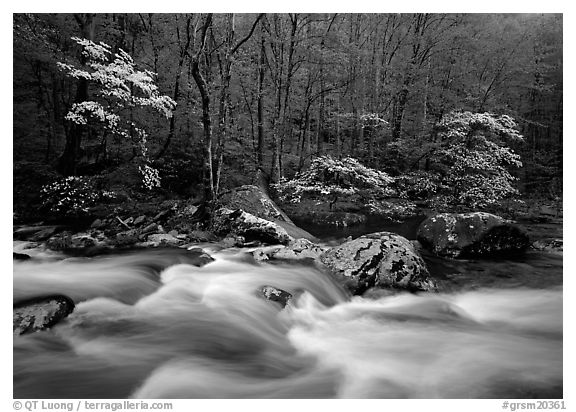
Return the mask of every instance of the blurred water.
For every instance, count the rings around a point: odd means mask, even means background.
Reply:
[[[74,313],[52,330],[14,338],[14,397],[19,398],[309,398],[403,398],[562,397],[562,288],[539,289],[520,287],[504,289],[484,288],[472,291],[425,295],[404,294],[373,300],[347,296],[327,275],[310,266],[291,264],[257,264],[241,252],[212,250],[215,261],[201,268],[192,265],[185,251],[168,253],[152,251],[94,258],[67,258],[51,255],[14,263],[14,300],[50,293],[64,293],[78,302]],[[262,285],[273,285],[291,293],[296,297],[285,309],[261,298],[255,291]]]

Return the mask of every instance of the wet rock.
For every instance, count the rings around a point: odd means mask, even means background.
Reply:
[[[364,298],[376,300],[379,299],[386,297],[397,295],[400,291],[397,289],[385,289],[376,287],[372,287],[362,294],[363,299]]]
[[[221,205],[226,208],[232,210],[241,209],[247,211],[253,215],[260,218],[272,221],[277,220],[291,222],[287,215],[257,186],[253,185],[245,185],[236,188],[229,192],[222,194],[220,198]]]
[[[21,227],[15,230],[13,233],[14,238],[20,240],[27,240],[35,242],[41,242],[46,240],[58,232],[61,228],[57,226],[24,226],[26,227]]]
[[[255,261],[260,262],[264,261],[268,261],[270,258],[268,254],[265,250],[261,249],[257,249],[252,252],[252,256],[253,256]]]
[[[102,228],[104,225],[104,224],[103,220],[98,218],[93,221],[91,225],[91,228],[96,229]]]
[[[137,230],[133,229],[121,232],[116,234],[113,244],[120,247],[125,247],[133,245],[139,241],[139,234]]]
[[[13,335],[21,335],[47,329],[55,325],[70,314],[74,308],[74,303],[69,297],[62,295],[49,296],[36,298],[14,304],[13,309]]]
[[[46,246],[53,250],[76,250],[92,248],[98,246],[102,246],[106,244],[108,240],[102,231],[96,230],[85,232],[72,233],[67,231],[56,234],[46,241]]]
[[[195,205],[187,205],[189,206],[185,206],[182,211],[182,215],[187,216],[192,216],[198,211],[198,207]]]
[[[317,238],[308,232],[292,223],[284,221],[275,220],[274,223],[283,228],[288,234],[291,238],[298,239],[302,238],[308,240],[312,242],[317,242],[319,238]]]
[[[207,242],[216,240],[216,238],[213,233],[205,231],[197,230],[193,230],[188,233],[189,238],[195,241],[200,242]]]
[[[399,235],[388,232],[380,232],[362,236],[331,249],[320,256],[320,261],[329,268],[334,278],[354,295],[360,295],[371,288],[381,288],[402,289],[412,291],[435,291],[437,287],[433,279],[431,279],[425,263],[419,255],[410,241]]]
[[[292,294],[289,293],[281,289],[271,286],[264,286],[259,290],[259,294],[268,300],[274,302],[278,303],[281,307],[285,307],[292,298]]]
[[[532,243],[531,247],[536,250],[548,252],[563,252],[563,239],[553,238],[548,239],[541,239],[536,241]]]
[[[152,234],[147,237],[147,241],[153,246],[168,245],[178,245],[182,243],[182,240],[179,239],[170,234],[166,233],[155,233],[157,234]]]
[[[298,240],[291,241],[288,246],[274,250],[271,254],[271,257],[275,259],[288,260],[317,259],[327,250],[305,239],[296,239]]]
[[[245,238],[242,236],[236,236],[230,235],[232,236],[226,236],[221,242],[223,246],[228,248],[235,247],[240,247],[244,246],[245,242]]]
[[[483,212],[472,212],[474,213],[454,214],[445,213],[433,216],[425,220],[419,227],[417,237],[423,246],[439,256],[458,258],[482,256],[503,256],[521,253],[529,246],[529,239],[527,234],[510,221],[498,216]]]
[[[282,227],[275,223],[255,216],[240,209],[232,210],[225,208],[221,208],[215,212],[213,227],[215,233],[224,236],[228,235],[243,236],[246,242],[251,242],[255,241],[267,244],[288,244],[292,239]]]
[[[27,254],[20,253],[14,252],[13,252],[13,260],[20,260],[18,261],[28,260],[32,258]]]
[[[198,267],[202,267],[209,263],[213,262],[215,259],[213,258],[207,253],[202,249],[197,247],[193,247],[193,248],[188,249],[189,252],[192,257],[192,260],[191,264]]]

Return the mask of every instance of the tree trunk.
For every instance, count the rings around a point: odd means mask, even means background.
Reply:
[[[186,23],[186,36],[185,45],[181,46],[179,29],[177,29],[177,36],[179,40],[179,46],[180,50],[178,64],[175,79],[174,86],[173,101],[178,102],[180,91],[180,80],[182,73],[185,57],[187,55],[191,39],[190,27],[191,23],[191,17],[188,17]],[[161,158],[166,152],[175,134],[175,126],[176,114],[173,112],[170,119],[168,136],[160,152],[157,154],[156,159]]]
[[[82,137],[85,130],[85,126],[74,123],[71,123],[69,133],[67,133],[64,151],[59,160],[57,168],[59,172],[66,176],[76,175],[78,171],[77,169],[81,146]],[[89,40],[94,40],[94,31],[95,27],[93,14],[75,14],[75,18],[79,26],[82,37]],[[79,103],[88,100],[88,81],[83,78],[78,78],[77,87],[74,102]],[[86,57],[80,54],[80,62],[83,67],[86,63]]]
[[[199,48],[192,62],[192,75],[199,90],[201,96],[202,108],[202,118],[204,139],[202,144],[203,158],[204,163],[203,168],[204,201],[210,210],[216,196],[213,179],[212,145],[213,143],[210,102],[210,97],[207,83],[200,70],[200,58],[204,52],[207,31],[211,24],[212,20],[212,14],[208,14],[203,25]]]
[[[263,96],[263,89],[265,73],[265,47],[264,30],[262,27],[261,34],[261,43],[258,70],[258,82],[257,105],[257,121],[258,125],[257,154],[257,162],[259,167],[264,167],[264,129]]]

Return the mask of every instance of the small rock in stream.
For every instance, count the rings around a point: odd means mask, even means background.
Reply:
[[[54,295],[52,296],[39,297],[16,303],[13,307],[13,335],[21,335],[47,329],[55,325],[70,314],[75,308],[74,302],[69,297],[62,295]]]

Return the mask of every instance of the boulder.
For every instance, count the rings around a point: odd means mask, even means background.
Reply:
[[[435,291],[437,287],[433,279],[429,278],[429,273],[423,260],[419,255],[410,241],[399,235],[389,232],[380,232],[362,236],[327,251],[320,256],[320,261],[329,268],[334,278],[354,295],[360,295],[371,288],[379,288],[402,289],[410,291]]]
[[[326,250],[326,248],[322,248],[306,239],[301,238],[290,242],[287,247],[281,247],[272,251],[271,252],[270,257],[274,259],[287,260],[318,259]]]
[[[264,286],[259,289],[259,295],[270,301],[278,303],[281,307],[285,307],[292,298],[292,294],[281,289],[271,286]]]
[[[50,328],[69,315],[74,310],[74,303],[69,297],[62,295],[40,297],[16,303],[13,307],[13,335],[20,335]]]
[[[234,210],[241,209],[249,212],[254,216],[271,221],[283,221],[291,223],[290,219],[270,198],[262,189],[254,185],[243,185],[221,195],[220,202],[223,207]]]
[[[495,215],[483,212],[471,212],[473,213],[454,214],[444,213],[430,217],[421,223],[418,229],[417,237],[421,244],[438,256],[460,258],[482,256],[503,256],[516,254],[524,251],[530,245],[528,235],[511,221]]]
[[[216,260],[202,249],[197,247],[193,247],[188,249],[189,254],[186,263],[191,264],[198,267],[202,267]]]
[[[31,257],[30,255],[21,253],[13,252],[13,260],[18,260],[22,261],[23,260],[27,260],[31,259]]]
[[[225,236],[229,235],[242,236],[246,242],[251,242],[256,241],[268,244],[287,244],[293,239],[282,227],[275,223],[255,216],[240,209],[232,210],[225,208],[220,208],[214,213],[213,230],[218,235]]]

